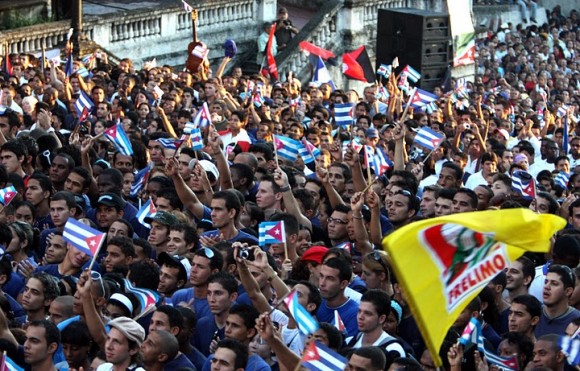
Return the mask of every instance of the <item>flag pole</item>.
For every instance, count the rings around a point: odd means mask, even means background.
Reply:
[[[285,261],[289,259],[288,256],[288,251],[286,242],[284,242],[283,245],[285,257]]]
[[[106,239],[107,233],[104,233],[102,238],[97,249],[94,254],[91,260],[90,264],[88,268],[88,271],[91,272],[94,264],[95,263],[101,248],[105,239]]]

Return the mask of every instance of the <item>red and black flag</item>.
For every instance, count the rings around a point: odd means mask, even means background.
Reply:
[[[375,72],[368,55],[364,45],[354,51],[343,54],[343,73],[349,78],[365,82],[372,83],[376,82],[376,77]]]

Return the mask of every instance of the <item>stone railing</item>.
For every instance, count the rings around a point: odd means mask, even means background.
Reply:
[[[104,49],[120,57],[130,57],[138,64],[156,57],[159,64],[183,65],[187,57],[187,46],[192,40],[192,26],[191,15],[179,7],[173,5],[169,7],[148,8],[101,16],[84,15],[84,34]],[[256,16],[266,5],[264,0],[217,0],[205,2],[197,7],[198,13],[198,38],[208,44],[210,51],[210,59],[216,59],[223,56],[222,47],[224,41],[229,38],[235,39],[241,51],[255,43],[263,20]],[[47,49],[63,46],[70,24],[67,20],[7,31],[0,33],[0,50],[4,42],[8,42],[10,52],[40,52],[43,38]]]

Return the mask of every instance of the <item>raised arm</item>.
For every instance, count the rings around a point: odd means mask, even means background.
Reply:
[[[177,138],[177,134],[176,134],[172,124],[171,124],[162,107],[158,106],[157,108],[157,112],[162,121],[164,127],[168,134],[170,134],[172,138]]]
[[[345,204],[341,197],[336,190],[330,183],[329,180],[328,169],[322,167],[317,164],[316,167],[316,173],[318,178],[321,182],[327,194],[330,203],[332,208],[336,208],[340,204],[346,205]]]
[[[362,207],[364,203],[364,196],[362,192],[356,192],[351,199],[351,204],[353,223],[355,235],[355,246],[356,250],[360,252],[364,256],[366,253],[374,251],[369,240],[369,236],[365,225],[364,220],[362,213]]]
[[[204,211],[204,206],[192,190],[187,185],[181,176],[178,171],[178,164],[176,158],[169,158],[166,163],[166,170],[168,175],[170,176],[174,183],[175,189],[179,198],[185,207],[192,212],[195,217],[199,220],[203,219]]]
[[[292,215],[297,219],[299,223],[310,230],[312,230],[312,224],[308,218],[301,213],[300,209],[289,184],[287,174],[278,166],[273,173],[274,180],[277,186],[282,190],[284,205],[288,213]]]
[[[220,185],[222,190],[231,189],[233,188],[233,183],[229,166],[227,159],[226,159],[221,147],[221,140],[219,135],[217,131],[213,125],[209,128],[208,139],[208,143],[213,151],[214,158],[216,159],[217,167],[219,172],[220,178]]]

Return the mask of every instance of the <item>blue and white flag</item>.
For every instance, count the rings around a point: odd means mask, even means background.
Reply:
[[[388,65],[383,64],[382,63],[377,71],[377,74],[384,76],[385,78],[389,78],[390,75],[392,70],[392,67]]]
[[[69,218],[64,227],[63,236],[64,240],[71,244],[80,251],[90,256],[98,255],[98,251],[104,240],[106,234],[94,229],[87,225],[80,222],[73,218]]]
[[[334,116],[336,125],[341,126],[345,126],[352,125],[354,120],[353,110],[354,108],[354,103],[350,103],[334,104]]]
[[[142,169],[135,174],[135,177],[133,182],[131,186],[130,197],[133,198],[137,197],[142,188],[144,187],[147,182],[152,168],[152,164],[149,164],[148,166]]]
[[[8,205],[14,198],[18,193],[17,192],[16,188],[12,185],[5,188],[1,189],[0,190],[0,204],[4,206],[8,206]]]
[[[555,184],[559,186],[563,189],[566,190],[568,187],[568,183],[570,178],[570,174],[565,172],[561,171],[555,178],[554,180]]]
[[[154,204],[150,198],[138,211],[136,215],[139,222],[143,225],[148,228],[151,228],[151,225],[145,222],[145,218],[150,217],[154,217],[157,212],[157,210]]]
[[[430,151],[435,150],[444,140],[444,134],[435,131],[428,127],[422,127],[419,131],[415,137],[413,144],[415,145],[419,145],[425,148]]]
[[[161,144],[163,148],[177,150],[182,145],[184,141],[180,139],[166,138],[158,138],[160,139],[155,140]]]
[[[183,132],[185,134],[191,134],[191,131],[196,128],[196,125],[192,122],[187,122],[185,125]]]
[[[289,160],[293,162],[296,160],[300,152],[302,146],[301,142],[298,141],[285,136],[278,135],[274,135],[274,143],[275,149],[278,155],[279,156]]]
[[[408,65],[403,68],[402,72],[406,73],[408,79],[415,83],[421,78],[421,74],[409,65]]]
[[[259,246],[265,246],[269,244],[276,243],[286,243],[286,238],[284,221],[275,221],[271,222],[267,221],[259,224]]]
[[[333,91],[337,89],[331,78],[328,70],[321,57],[319,55],[317,62],[314,73],[312,82],[319,86],[324,83],[328,83],[332,88]]]
[[[195,150],[202,150],[203,148],[203,142],[202,138],[201,131],[199,128],[195,128],[197,129],[194,129],[190,132],[191,148]]]
[[[559,344],[563,352],[566,356],[569,364],[573,366],[576,366],[580,364],[580,339],[577,335],[572,337],[568,336],[562,336],[559,340]]]
[[[312,371],[342,371],[348,368],[348,363],[347,359],[319,342],[317,341],[311,343],[304,351],[302,357],[302,365]]]
[[[105,130],[105,135],[114,145],[117,151],[122,155],[128,156],[132,156],[133,152],[132,145],[129,138],[123,128],[122,124],[119,123]]]
[[[196,127],[200,128],[204,128],[210,125],[211,123],[211,115],[207,102],[204,102],[201,108],[194,119],[193,123]]]
[[[320,156],[321,155],[321,151],[304,137],[302,140],[302,146],[299,153],[303,160],[305,164],[308,164],[314,162],[316,158]]]
[[[84,121],[88,117],[94,106],[92,101],[84,91],[80,91],[80,93],[74,105],[75,110],[79,118],[78,123]]]
[[[410,104],[414,108],[420,108],[424,106],[437,100],[438,96],[429,92],[423,90],[421,89],[415,88],[411,91],[409,100],[407,104]]]
[[[536,191],[535,182],[533,176],[526,172],[527,171],[519,170],[512,174],[512,189],[522,196],[523,199],[532,200],[536,198]]]
[[[284,300],[284,302],[288,308],[288,310],[294,319],[299,329],[302,333],[306,335],[314,333],[315,331],[319,329],[319,325],[316,319],[299,303],[297,293],[294,289]]]

